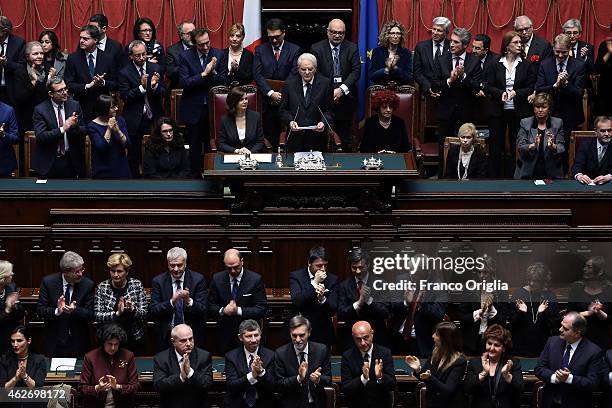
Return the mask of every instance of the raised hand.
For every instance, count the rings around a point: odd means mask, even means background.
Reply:
[[[483,369],[483,371],[485,371],[488,373],[490,369],[490,361],[487,353],[486,352],[481,355],[481,362]]]
[[[119,316],[123,314],[125,310],[125,301],[123,297],[120,297],[117,304],[117,316]]]
[[[234,300],[233,299],[224,307],[223,312],[223,314],[227,316],[233,316],[237,314],[237,306]]]
[[[375,366],[375,375],[377,379],[382,379],[383,373],[383,363],[382,359],[376,359]]]
[[[427,380],[431,378],[431,371],[429,370],[424,371],[426,372],[421,373],[419,377],[423,380]]]
[[[410,355],[405,357],[405,363],[411,368],[415,371],[420,371],[421,367],[420,360],[415,356]]]
[[[310,374],[310,379],[314,384],[318,384],[320,380],[321,374],[321,367],[318,367],[317,369]]]
[[[141,85],[146,89],[147,88],[148,78],[148,74],[144,73],[141,77],[140,84]]]
[[[362,366],[362,374],[364,378],[368,379],[369,377],[369,372],[370,366],[369,362],[364,361],[363,365]]]
[[[160,75],[158,72],[154,72],[151,78],[151,88],[155,88],[159,82],[160,80]]]
[[[547,310],[549,301],[545,299],[546,300],[542,300],[542,301],[538,307],[538,314],[543,313]]]
[[[62,314],[64,312],[65,304],[65,299],[63,295],[62,295],[58,298],[57,303],[57,305],[56,306],[59,313],[60,314]]]
[[[502,375],[507,375],[510,371],[513,366],[513,363],[511,359],[510,358],[502,368],[501,371]]]
[[[300,384],[303,382],[306,376],[308,369],[308,363],[309,362],[305,361],[300,364],[298,371],[299,380]]]

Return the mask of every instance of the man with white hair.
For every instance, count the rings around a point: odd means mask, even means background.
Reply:
[[[451,22],[448,18],[439,16],[433,19],[431,33],[431,39],[422,41],[416,44],[414,58],[414,78],[419,85],[422,96],[430,96],[436,97],[440,94],[431,91],[431,83],[433,75],[434,60],[440,56],[449,53],[450,47],[450,42],[447,37],[449,33]]]
[[[171,346],[160,352],[154,358],[153,385],[154,390],[160,394],[160,407],[165,408],[194,407],[208,407],[208,391],[212,386],[212,356],[210,352],[198,347],[194,343],[194,336],[191,327],[185,324],[178,324],[171,330]]]
[[[594,46],[591,44],[580,40],[582,32],[582,27],[581,22],[577,19],[569,19],[562,25],[563,33],[570,37],[570,57],[572,57],[583,60],[587,65],[587,70],[592,70],[594,66]]]
[[[156,323],[155,328],[156,350],[161,351],[167,346],[171,329],[179,324],[186,323],[193,328],[196,347],[204,347],[204,337],[205,319],[207,312],[207,285],[203,275],[187,268],[187,253],[183,248],[175,247],[169,250],[167,254],[168,272],[163,272],[153,278],[149,312],[151,317]]]
[[[536,68],[539,66],[539,62],[552,55],[552,46],[545,39],[534,34],[533,29],[533,24],[530,18],[524,15],[516,17],[514,24],[514,28],[521,38],[524,50],[528,60],[537,65]]]
[[[322,75],[317,75],[317,59],[313,54],[304,53],[299,56],[297,63],[299,76],[289,78],[283,86],[281,103],[279,111],[282,123],[288,125],[289,129],[287,140],[287,150],[291,152],[317,151],[326,152],[328,139],[326,128],[333,123],[334,116],[332,111],[333,107],[333,90],[330,80]]]

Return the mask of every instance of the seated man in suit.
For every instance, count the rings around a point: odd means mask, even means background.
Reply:
[[[253,62],[253,76],[258,88],[264,96],[263,101],[263,116],[264,133],[273,146],[274,150],[278,147],[281,128],[279,113],[279,107],[283,93],[273,90],[266,80],[286,81],[289,77],[297,75],[297,59],[300,53],[300,46],[285,40],[285,24],[281,19],[273,18],[266,22],[266,29],[268,42],[256,46]]]
[[[95,118],[93,114],[94,106],[99,95],[104,94],[109,95],[116,87],[116,66],[111,56],[97,47],[101,34],[97,26],[93,25],[86,25],[80,29],[79,49],[67,57],[64,78],[70,92],[74,97],[81,104],[85,123],[87,123]]]
[[[167,349],[156,354],[154,358],[153,389],[160,394],[160,408],[195,407],[208,407],[208,390],[213,385],[212,372],[212,356],[210,352],[195,346],[192,328],[185,324],[179,324],[171,330],[171,346]]]
[[[0,177],[10,176],[13,171],[17,168],[17,160],[15,155],[15,151],[13,145],[19,144],[19,137],[18,126],[15,112],[12,107],[0,101]]]
[[[46,357],[81,357],[90,350],[90,343],[89,325],[93,318],[93,298],[94,282],[90,279],[83,276],[85,270],[83,258],[75,252],[68,251],[63,254],[59,264],[61,272],[45,276],[41,283],[40,292],[36,312],[44,321],[44,349]]]
[[[373,342],[375,332],[367,321],[357,321],[352,327],[352,338],[355,345],[343,353],[341,363],[341,387],[350,408],[366,407],[392,407],[391,393],[394,389],[396,384],[393,359],[390,349]]]
[[[274,352],[260,345],[261,337],[261,328],[255,320],[248,319],[241,322],[238,328],[238,338],[242,344],[225,354],[225,371],[227,391],[225,397],[225,406],[229,408],[259,408],[274,406],[275,369],[274,362]]]
[[[153,278],[151,296],[151,303],[149,307],[150,316],[156,322],[155,329],[156,351],[162,351],[168,343],[171,329],[180,323],[186,323],[193,327],[196,346],[201,348],[204,344],[204,338],[205,320],[207,312],[207,289],[204,275],[187,268],[187,253],[183,248],[175,247],[169,250],[167,254],[168,272],[163,272]]]
[[[240,322],[245,319],[259,320],[264,318],[267,305],[267,300],[263,281],[260,275],[243,267],[243,259],[241,253],[236,249],[232,248],[225,252],[223,260],[226,270],[215,273],[211,281],[209,303],[209,314],[218,319],[217,334],[217,352],[222,354],[240,345],[236,336]]]
[[[604,184],[612,180],[612,153],[608,147],[609,143],[612,138],[612,117],[606,116],[599,116],[594,120],[595,131],[597,138],[591,141],[581,143],[576,154],[575,160],[571,170],[574,177],[577,181],[583,184]]]
[[[535,373],[538,378],[546,383],[544,389],[542,397],[542,408],[575,408],[592,406],[592,393],[599,387],[603,368],[603,351],[584,336],[587,326],[586,319],[577,312],[568,312],[562,320],[559,330],[560,335],[549,338],[540,356],[535,369]]]
[[[352,338],[348,331],[348,327],[352,327],[354,323],[360,320],[365,320],[374,327],[381,344],[389,344],[389,339],[385,322],[390,313],[387,304],[373,299],[372,282],[374,279],[374,275],[369,273],[370,263],[369,254],[360,248],[354,248],[349,253],[349,260],[351,276],[338,285],[338,319],[345,322],[346,331],[343,336],[342,342],[344,350],[350,348],[353,343],[354,337],[354,332]]]
[[[289,283],[292,302],[298,313],[309,319],[312,323],[314,331],[312,340],[331,346],[334,342],[334,329],[331,318],[336,314],[338,303],[338,289],[337,285],[338,279],[335,274],[327,273],[328,255],[324,247],[314,247],[309,250],[307,267],[291,272],[289,276]]]
[[[280,394],[279,408],[290,408],[301,407],[322,408],[326,407],[324,387],[331,385],[331,370],[330,351],[326,345],[309,340],[311,328],[310,320],[300,315],[290,319],[289,324],[291,343],[286,344],[277,349],[275,355],[275,369],[277,380],[277,390]]]
[[[150,133],[151,124],[163,114],[162,101],[166,93],[163,77],[163,66],[147,62],[147,52],[145,43],[140,40],[134,40],[128,46],[130,62],[119,72],[118,89],[124,103],[122,115],[126,121],[130,142],[128,153],[128,159],[132,176],[137,177],[140,173],[139,167],[142,162],[141,152],[143,135]]]
[[[47,87],[50,98],[35,107],[33,115],[33,124],[37,143],[31,166],[41,176],[47,178],[73,178],[85,175],[84,168],[84,141],[87,130],[86,123],[84,122],[80,104],[76,101],[68,98],[68,89],[62,78],[54,78],[48,82]]]
[[[414,58],[414,77],[420,88],[420,92],[423,98],[427,96],[439,97],[440,93],[432,90],[432,86],[434,62],[442,55],[449,53],[450,43],[447,38],[452,21],[445,17],[439,16],[432,20],[431,39],[424,40],[416,44]]]
[[[282,97],[279,111],[282,123],[287,124],[290,130],[287,137],[287,150],[291,152],[306,152],[310,150],[323,152],[327,151],[328,140],[326,126],[332,126],[334,117],[333,110],[333,89],[330,80],[322,75],[317,75],[317,60],[315,56],[309,53],[302,53],[297,60],[299,76],[293,77],[286,81],[282,91]],[[314,130],[299,130],[304,126],[315,126]]]

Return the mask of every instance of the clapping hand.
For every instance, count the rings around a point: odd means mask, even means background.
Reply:
[[[538,307],[538,311],[537,309],[538,314],[543,313],[547,310],[549,302],[545,299],[546,300],[542,300],[542,301]]]
[[[5,307],[4,309],[6,314],[8,314],[15,309],[16,305],[19,301],[19,293],[17,292],[11,292],[6,296],[5,301]]]
[[[555,371],[555,374],[557,382],[562,383],[562,382],[566,382],[568,378],[570,373],[571,373],[569,369],[567,368],[563,368]]]
[[[78,121],[78,114],[77,116],[76,112],[73,112],[71,116],[67,117],[64,123],[64,130],[66,131],[71,128],[77,125]]]
[[[144,88],[146,89],[147,88],[148,78],[148,74],[144,73],[141,77],[140,85]]]
[[[154,72],[152,75],[151,80],[151,88],[156,88],[156,87],[160,80],[160,75],[158,72]]]
[[[420,379],[425,380],[425,381],[430,379],[431,377],[431,372],[429,369],[421,373],[419,377]]]
[[[223,309],[223,314],[227,316],[233,316],[237,314],[237,306],[235,300],[231,299],[229,302]]]
[[[483,371],[485,371],[488,373],[490,369],[490,360],[487,352],[484,352],[481,356],[481,362],[483,369]]]
[[[513,364],[512,360],[509,359],[504,366],[503,366],[501,370],[501,374],[505,376],[509,373],[513,366]]]
[[[311,382],[315,383],[313,384],[318,384],[320,380],[321,374],[321,367],[318,367],[316,370],[311,373],[309,379],[310,377]]]
[[[252,365],[251,369],[253,377],[256,377],[260,375],[263,371],[262,361],[259,355],[255,355]]]
[[[100,378],[97,385],[95,386],[95,390],[98,392],[104,393],[108,392],[111,388],[111,383],[108,377],[110,376],[106,375]]]
[[[308,369],[308,362],[306,361],[302,361],[304,362],[300,363],[298,371],[299,380],[300,384],[303,382],[306,376]]]
[[[208,75],[212,72],[213,72],[216,66],[217,62],[217,58],[213,56],[209,62],[206,66],[204,72],[204,76]]]
[[[525,302],[521,299],[517,299],[516,301],[516,305],[519,310],[520,311],[524,313],[528,312],[527,311],[527,306]]]
[[[382,359],[376,359],[375,364],[375,375],[377,379],[382,379],[383,373],[383,363]]]
[[[421,366],[420,361],[416,356],[409,355],[405,357],[405,363],[416,372],[418,372],[421,370]]]
[[[368,379],[369,377],[369,372],[370,366],[369,362],[365,361],[364,360],[362,367],[362,374],[364,378]]]
[[[189,353],[184,353],[182,363],[180,369],[180,375],[184,382],[186,380],[191,369],[190,364],[189,357]]]

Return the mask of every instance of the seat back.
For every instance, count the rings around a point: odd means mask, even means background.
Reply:
[[[210,144],[212,152],[217,151],[217,139],[221,121],[221,117],[226,114],[227,110],[226,101],[230,88],[223,85],[211,87],[209,97]],[[240,87],[246,91],[248,100],[248,108],[253,111],[262,112],[260,94],[255,86],[249,85],[244,85]]]
[[[26,131],[24,138],[24,163],[23,167],[24,171],[24,176],[29,177],[34,175],[34,170],[31,168],[32,158],[35,154],[37,142],[36,137],[34,131]]]
[[[180,107],[180,103],[183,91],[183,89],[172,89],[170,97],[170,115],[171,119],[175,121],[176,123],[180,125],[179,117]]]
[[[324,387],[324,390],[326,398],[326,408],[335,408],[337,400],[337,396],[339,395],[339,388],[338,384],[332,382],[331,386],[328,386]]]
[[[568,173],[571,172],[575,159],[576,153],[581,143],[587,142],[591,140],[596,137],[595,131],[573,131],[571,132],[569,148],[569,158]],[[570,173],[570,177],[572,176]]]
[[[92,154],[91,141],[89,135],[86,135],[85,138],[84,154],[85,164],[85,178],[91,178],[92,174]]]
[[[446,137],[444,142],[443,165],[443,174],[446,174],[447,166],[447,158],[451,145],[460,146],[460,137]],[[485,153],[488,154],[488,146],[485,139],[479,138],[475,138],[475,143],[478,143]]]
[[[420,146],[420,142],[416,136],[415,138],[416,120],[416,105],[415,101],[416,95],[416,90],[413,86],[407,85],[402,85],[398,86],[393,84],[387,85],[373,85],[369,87],[366,92],[366,103],[365,107],[366,111],[366,118],[370,117],[376,113],[373,106],[373,95],[378,91],[385,89],[389,89],[395,92],[398,96],[400,100],[399,106],[394,113],[397,116],[403,119],[408,132],[411,146],[415,149]]]
[[[545,384],[543,381],[538,381],[534,384],[533,388],[532,397],[532,407],[535,408],[540,408],[543,406],[542,403],[542,395]]]
[[[151,138],[149,134],[145,134],[142,138],[141,149],[141,156],[142,160],[144,160],[145,150]],[[143,170],[145,164],[141,163],[140,162],[141,170]]]
[[[20,172],[20,168],[23,164],[21,163],[20,156],[20,152],[19,143],[18,143],[14,145],[13,144],[14,153],[16,158],[17,164],[17,165],[16,169],[12,172],[11,177],[19,177]]]
[[[420,382],[417,384],[416,391],[416,407],[419,408],[426,408],[426,385],[424,382]]]

